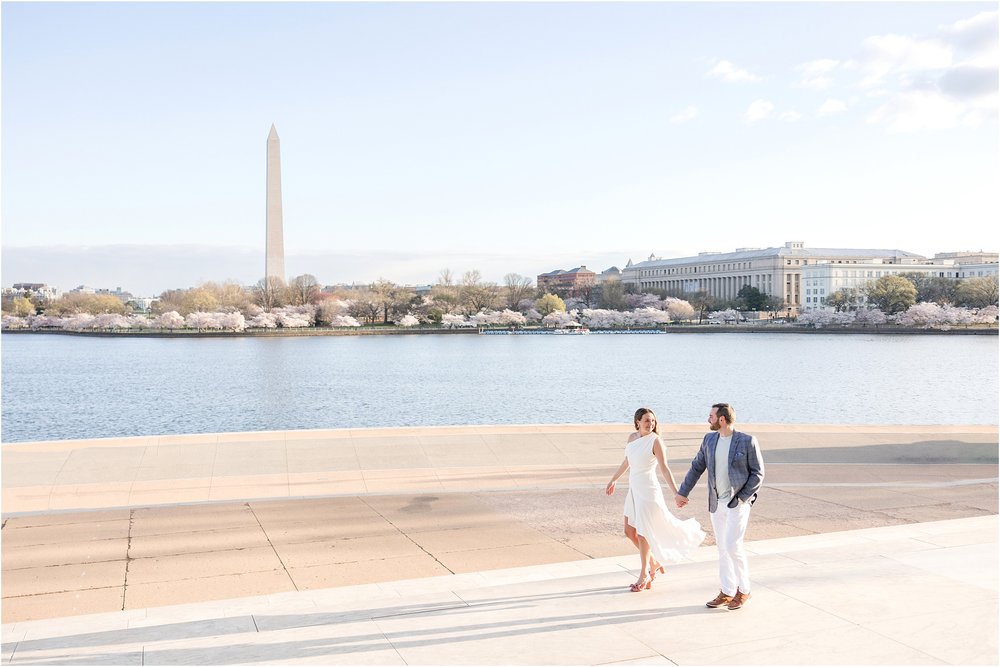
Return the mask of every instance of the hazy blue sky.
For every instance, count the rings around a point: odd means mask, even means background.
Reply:
[[[655,254],[666,257],[804,241],[810,247],[894,247],[923,254],[968,249],[998,250],[997,234],[985,228],[999,221],[997,3],[156,3],[7,3],[2,4],[2,282],[42,281],[61,286],[120,286],[145,295],[206,280],[255,281],[263,275],[265,144],[272,122],[281,136],[285,237],[288,275],[312,272],[324,283],[370,281],[380,276],[406,283],[431,283],[445,266],[457,273],[476,268],[491,280],[585,264],[596,271]]]

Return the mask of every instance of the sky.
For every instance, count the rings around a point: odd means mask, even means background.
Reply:
[[[287,275],[314,274],[323,284],[366,283],[382,277],[401,284],[431,284],[446,267],[455,275],[477,269],[487,281],[584,265],[596,271],[657,255],[666,258],[800,241],[814,248],[894,248],[931,256],[939,252],[1000,249],[994,223],[1000,220],[998,149],[998,19],[996,2],[687,3],[671,2],[241,3],[3,3],[0,7],[2,284],[44,282],[60,287],[121,287],[143,297],[208,281],[255,282],[264,275],[265,141],[273,122],[281,139],[284,234]]]

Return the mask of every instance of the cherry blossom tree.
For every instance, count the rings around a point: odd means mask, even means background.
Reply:
[[[688,301],[671,297],[667,297],[664,301],[664,308],[669,315],[671,320],[675,322],[693,319],[696,313],[695,308]]]
[[[933,302],[923,302],[911,306],[904,311],[898,314],[896,318],[897,323],[904,326],[915,326],[925,328],[930,328],[934,326],[939,326],[943,320],[943,309],[937,304]]]
[[[234,312],[222,313],[219,318],[219,324],[222,329],[240,332],[245,330],[247,326],[245,316],[239,311],[232,311]]]
[[[185,318],[185,325],[187,328],[201,330],[217,330],[222,328],[219,319],[219,313],[199,311],[196,311],[188,314]]]
[[[92,327],[96,329],[108,330],[119,329],[129,329],[129,319],[123,315],[115,313],[98,314],[93,322]]]
[[[525,315],[519,312],[514,311],[510,309],[505,309],[498,314],[498,324],[505,326],[523,326],[527,323],[527,319]]]
[[[624,327],[628,325],[630,321],[625,312],[609,309],[585,309],[581,314],[581,320],[590,327],[598,329],[607,329]]]
[[[23,329],[28,327],[28,322],[26,318],[16,316],[4,315],[0,321],[0,328],[5,329]]]
[[[329,325],[336,316],[347,315],[351,304],[347,301],[336,299],[326,299],[318,304],[315,314],[316,325]]]
[[[626,294],[624,298],[626,305],[633,310],[642,308],[653,307],[657,307],[661,302],[660,298],[653,294],[643,293],[641,294]]]
[[[278,326],[277,318],[275,314],[267,312],[262,312],[249,319],[246,323],[248,328],[266,328],[270,329]]]
[[[282,311],[274,313],[279,326],[283,328],[306,328],[312,325],[306,314],[293,312]]]
[[[865,327],[869,326],[873,326],[877,327],[887,322],[888,318],[882,311],[876,308],[860,308],[855,312],[854,317],[855,323]]]
[[[498,319],[496,311],[489,311],[483,310],[469,316],[469,322],[479,327],[494,325],[498,324]]]
[[[447,313],[442,315],[442,326],[446,328],[454,328],[466,324],[467,321],[464,315],[459,315]]]
[[[638,308],[633,311],[633,318],[636,325],[641,326],[654,326],[660,324],[666,324],[670,322],[670,314],[667,312],[654,307],[645,307],[643,308]]]
[[[357,319],[347,314],[337,315],[333,316],[330,322],[330,327],[357,327],[361,326]]]
[[[62,317],[46,315],[30,315],[26,320],[26,325],[33,330],[48,328],[65,328],[64,320]]]
[[[91,328],[97,317],[88,313],[79,313],[63,319],[63,328],[70,330],[81,330]]]
[[[153,324],[154,327],[162,329],[178,329],[183,327],[185,322],[184,317],[180,315],[177,311],[170,311],[160,315],[154,319]]]
[[[562,311],[554,311],[545,316],[542,320],[543,326],[558,328],[563,328],[579,323],[577,319],[578,311],[573,310],[568,312]]]
[[[823,310],[810,310],[799,315],[797,323],[817,327],[827,326],[833,322],[833,311]]]
[[[398,326],[407,327],[411,327],[419,325],[419,321],[416,317],[411,314],[407,314],[398,320],[396,323]]]
[[[978,324],[997,325],[998,309],[997,305],[990,305],[975,312],[974,323]]]

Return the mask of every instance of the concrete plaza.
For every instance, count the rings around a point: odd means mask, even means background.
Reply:
[[[749,532],[756,587],[750,605],[737,612],[712,612],[702,606],[717,590],[714,547],[704,546],[691,561],[675,566],[649,592],[630,594],[637,558],[620,533],[622,491],[608,499],[603,485],[621,458],[626,426],[545,426],[327,431],[137,438],[3,446],[3,660],[16,663],[209,664],[260,662],[375,664],[597,664],[614,662],[671,663],[995,664],[997,660],[997,435],[995,427],[745,426],[760,438],[769,471]],[[701,425],[670,425],[664,435],[675,476],[682,476],[704,430]],[[695,516],[710,530],[701,487],[681,516]],[[719,631],[710,623],[723,624],[726,643],[705,643]]]

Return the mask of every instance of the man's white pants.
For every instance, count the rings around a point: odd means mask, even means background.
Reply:
[[[726,505],[730,498],[724,500],[720,500],[716,512],[710,514],[719,554],[719,563],[721,590],[727,595],[734,596],[738,590],[743,593],[750,593],[750,583],[748,562],[743,542],[751,510],[751,503],[741,501],[736,508],[730,509]]]

